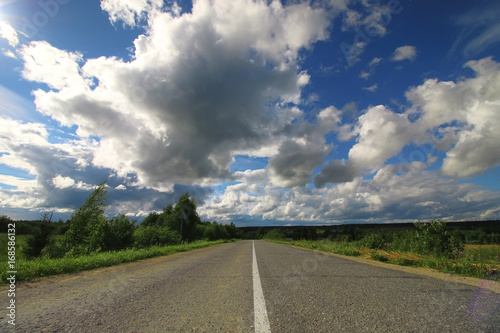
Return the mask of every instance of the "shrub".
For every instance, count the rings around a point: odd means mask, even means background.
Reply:
[[[169,245],[178,244],[180,239],[179,232],[173,231],[168,227],[148,226],[146,227],[140,227],[135,230],[133,234],[134,245],[139,248],[143,248],[156,245],[160,246],[165,245]]]
[[[384,247],[384,243],[385,241],[384,236],[380,233],[370,233],[361,240],[361,244],[366,247],[370,249],[380,249]]]
[[[433,254],[437,256],[443,256],[449,258],[455,258],[464,252],[464,246],[461,242],[451,235],[449,231],[446,229],[446,225],[442,220],[435,221],[434,219],[427,223],[415,223],[415,227],[417,228],[416,239],[416,252],[423,254]]]
[[[391,249],[395,251],[408,252],[412,252],[417,250],[416,239],[416,233],[417,232],[408,230],[398,234],[395,234],[393,238],[393,242],[391,244]]]
[[[41,257],[46,258],[61,258],[65,256],[68,249],[67,250],[66,240],[64,235],[54,235],[52,236],[51,236],[48,243],[43,249],[40,254]]]

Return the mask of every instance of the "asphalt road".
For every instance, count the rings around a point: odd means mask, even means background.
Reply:
[[[125,265],[19,285],[17,292],[16,332],[307,332],[500,332],[500,294],[487,289],[387,268],[370,265],[338,257],[261,241],[242,241]],[[6,310],[2,310],[0,331],[9,332]],[[6,309],[8,298],[5,292],[0,295],[1,308]]]

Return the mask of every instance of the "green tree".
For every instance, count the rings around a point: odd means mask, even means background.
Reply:
[[[139,224],[142,226],[151,226],[158,225],[158,220],[160,216],[160,214],[156,212],[152,212]]]
[[[277,228],[270,231],[264,235],[264,239],[277,240],[285,240],[286,238],[286,237],[283,232],[279,229],[278,230]]]
[[[196,210],[197,206],[195,199],[190,197],[188,192],[187,192],[180,196],[178,201],[170,215],[172,217],[168,221],[168,225],[172,230],[176,230],[180,233],[182,240],[194,240],[196,235],[197,230],[196,226],[201,222],[199,218],[198,214]]]
[[[105,214],[105,210],[107,206],[107,186],[106,181],[102,181],[99,185],[96,186],[83,205],[72,214],[70,226],[65,235],[67,246],[71,255],[87,254],[93,252],[100,251],[104,244],[105,233],[107,221]]]
[[[256,232],[256,239],[262,239],[264,237],[265,233],[264,229],[261,227],[259,227]]]
[[[50,238],[54,231],[56,227],[52,223],[48,222],[43,222],[43,220],[35,230],[35,232],[27,237],[26,244],[27,245],[24,251],[27,257],[33,258],[40,256],[41,253],[44,247],[46,247],[49,242]]]
[[[121,214],[109,220],[106,229],[106,235],[105,240],[106,246],[106,250],[121,250],[133,245],[133,234],[135,230],[135,224],[136,220],[130,220],[125,214]]]

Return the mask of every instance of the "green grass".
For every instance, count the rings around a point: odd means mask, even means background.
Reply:
[[[7,260],[8,244],[8,234],[4,233],[0,233],[0,262],[6,262]],[[30,235],[16,235],[16,259],[22,259],[23,257],[23,253],[22,249],[26,247],[26,241],[29,236]]]
[[[359,242],[338,242],[316,241],[283,241],[267,240],[277,243],[296,246],[308,249],[316,250],[350,256],[361,256],[365,258],[389,263],[403,266],[420,267],[428,268],[448,273],[485,279],[500,281],[500,245],[484,245],[466,246],[464,253],[461,256],[454,260],[443,257],[437,257],[433,255],[423,255],[410,252],[392,251],[387,252],[382,250],[367,249]]]
[[[169,255],[176,253],[198,249],[227,242],[229,241],[197,241],[192,243],[179,245],[160,247],[153,247],[142,249],[129,249],[121,251],[99,253],[92,255],[54,259],[43,259],[27,260],[19,259],[16,261],[17,269],[16,281],[28,281],[32,279],[37,278],[70,273],[110,266],[150,258]],[[0,276],[2,283],[6,283],[7,273],[7,261],[0,262],[1,269]]]

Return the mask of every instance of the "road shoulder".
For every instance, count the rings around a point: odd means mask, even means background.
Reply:
[[[401,266],[394,264],[385,263],[377,261],[359,257],[348,256],[317,250],[309,249],[293,245],[287,245],[289,246],[300,249],[324,254],[334,256],[345,259],[374,266],[381,267],[413,274],[426,276],[450,282],[460,283],[489,290],[494,292],[500,294],[500,283],[495,281],[463,276],[440,272],[426,268],[413,267]]]

